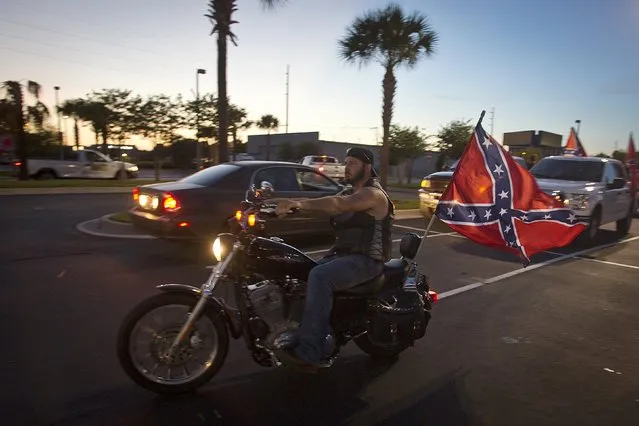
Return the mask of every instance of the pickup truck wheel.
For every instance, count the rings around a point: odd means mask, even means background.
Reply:
[[[621,236],[625,235],[629,232],[634,214],[634,205],[632,205],[629,210],[627,216],[623,219],[616,221],[616,227],[617,233]]]
[[[578,237],[577,241],[578,245],[586,247],[592,246],[596,240],[599,232],[599,228],[601,225],[601,210],[598,206],[594,211],[590,219],[588,228]]]
[[[55,179],[57,178],[56,173],[52,170],[43,170],[39,172],[38,172],[36,176],[36,179],[41,180],[46,180]]]

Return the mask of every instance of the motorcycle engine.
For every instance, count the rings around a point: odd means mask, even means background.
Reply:
[[[250,291],[249,298],[255,313],[266,325],[268,329],[266,335],[262,338],[265,344],[272,347],[275,339],[284,332],[294,330],[298,328],[302,318],[304,308],[306,288],[306,283],[295,279],[290,279],[286,280],[266,280],[248,286],[248,290]]]

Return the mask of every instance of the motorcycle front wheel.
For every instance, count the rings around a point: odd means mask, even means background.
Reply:
[[[120,364],[128,376],[141,387],[160,394],[175,394],[193,391],[207,382],[220,370],[228,353],[229,339],[227,327],[220,313],[210,306],[206,307],[183,342],[170,353],[169,348],[198,301],[195,296],[184,293],[163,293],[148,298],[135,307],[127,316],[120,328],[117,341],[117,353]]]

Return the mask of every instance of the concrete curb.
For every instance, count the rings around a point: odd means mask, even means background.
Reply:
[[[92,224],[96,224],[101,222],[105,222],[116,225],[121,226],[132,226],[129,224],[117,222],[107,218],[114,213],[110,213],[99,218],[88,220],[80,223],[75,226],[78,231],[88,235],[99,237],[113,238],[128,239],[158,239],[155,237],[150,235],[138,234],[120,234],[95,231],[87,228]]]
[[[110,213],[100,217],[82,222],[76,225],[76,229],[80,232],[92,236],[112,238],[131,239],[157,239],[157,237],[143,234],[122,234],[103,232],[97,231],[90,229],[91,225],[95,225],[104,222],[114,226],[125,227],[132,227],[131,224],[114,221],[108,217],[116,213]],[[417,219],[423,218],[423,217],[419,209],[407,209],[405,210],[398,210],[396,213],[395,218],[400,220]]]

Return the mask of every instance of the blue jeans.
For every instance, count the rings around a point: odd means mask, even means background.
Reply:
[[[356,286],[374,278],[383,272],[383,262],[375,260],[365,255],[356,254],[341,256],[329,256],[320,260],[317,266],[312,269],[309,275],[304,314],[298,335],[298,344],[295,350],[297,356],[306,361],[316,363],[326,356],[325,349],[325,340],[330,331],[330,319],[333,301],[333,295],[335,291],[342,291]]]

